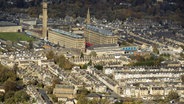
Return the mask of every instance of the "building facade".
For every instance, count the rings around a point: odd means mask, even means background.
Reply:
[[[51,29],[50,31],[49,29],[48,36],[48,40],[53,43],[56,44],[57,44],[66,48],[73,48],[80,49],[82,51],[86,50],[85,49],[85,38],[83,36],[77,35],[73,33],[67,32],[62,30],[56,29]]]
[[[0,26],[0,32],[22,32],[22,26]]]
[[[86,42],[88,42],[92,44],[92,45],[105,44],[117,44],[118,38],[118,36],[114,35],[110,30],[106,30],[95,26],[89,25],[87,25],[84,30],[84,37],[86,38]]]
[[[15,23],[6,21],[0,21],[0,32],[22,32],[22,26],[19,25]]]
[[[56,97],[60,99],[61,98],[67,98],[71,99],[75,97],[75,88],[73,86],[65,85],[56,84],[55,89],[54,87],[53,93]]]

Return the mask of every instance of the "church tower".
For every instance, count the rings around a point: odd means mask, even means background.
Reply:
[[[87,24],[90,24],[91,20],[90,22],[90,13],[89,8],[88,8],[86,21]]]
[[[43,15],[42,18],[42,38],[46,40],[47,40],[47,18],[48,20],[47,11],[47,0],[43,0],[42,7],[43,5],[42,10]]]

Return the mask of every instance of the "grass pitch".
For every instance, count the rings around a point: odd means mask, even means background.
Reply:
[[[0,32],[0,39],[2,39],[12,41],[32,41],[35,40],[31,37],[30,37],[23,33],[13,32]]]

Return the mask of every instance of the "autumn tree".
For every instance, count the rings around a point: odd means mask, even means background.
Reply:
[[[94,51],[93,50],[90,54],[91,57],[96,57],[97,55],[98,54]]]
[[[89,100],[84,96],[86,95],[81,94],[77,96],[77,104],[89,104]]]
[[[158,54],[159,54],[159,51],[157,47],[155,45],[153,48],[153,53]]]
[[[80,58],[84,58],[84,56],[83,52],[81,52],[80,57]]]
[[[8,91],[7,93],[6,91],[4,98],[7,99],[8,99],[14,96],[15,92],[16,91]]]
[[[179,96],[180,97],[177,92],[173,91],[170,91],[169,94],[168,94],[166,99],[169,101],[174,100],[179,100]]]
[[[30,97],[25,91],[21,90],[19,91],[17,91],[14,96],[15,102],[19,102],[22,103],[28,101]]]
[[[103,66],[101,65],[95,65],[94,67],[99,70],[103,70]]]
[[[31,41],[33,40],[29,41],[29,48],[30,50],[34,48],[33,45],[33,41]]]
[[[180,77],[182,82],[184,83],[184,75],[181,75]]]
[[[54,88],[56,84],[60,84],[61,81],[62,80],[57,77],[54,77],[53,81],[52,82],[52,87]]]
[[[60,67],[65,69],[68,70],[72,68],[73,66],[73,64],[67,59],[66,59],[64,55],[59,55],[61,56],[55,56],[54,59],[55,63],[59,65]]]
[[[47,59],[53,59],[55,54],[54,53],[51,49],[49,52],[48,51],[46,55]]]
[[[17,89],[16,85],[17,87],[17,85],[15,81],[9,80],[5,82],[3,86],[4,86],[6,92],[7,90],[7,92],[10,91],[16,91]]]
[[[22,90],[23,88],[23,84],[21,80],[19,79],[21,78],[18,78],[15,72],[15,71],[9,69],[0,64],[0,82],[3,86],[5,90],[5,94],[2,95],[4,96],[0,96],[0,100],[4,103],[2,104],[8,104],[23,103],[27,102],[29,99],[29,97],[26,92]]]
[[[93,64],[92,61],[93,60],[90,60],[87,65],[91,65],[90,66]]]

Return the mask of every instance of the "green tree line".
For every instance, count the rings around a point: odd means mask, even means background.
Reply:
[[[29,101],[29,95],[23,90],[24,86],[22,81],[21,79],[17,77],[16,72],[17,68],[16,66],[11,69],[8,68],[0,64],[0,86],[1,86],[5,89],[5,93],[1,93],[0,96],[0,102],[4,102],[4,104],[10,104],[23,103],[27,103],[25,102]]]
[[[168,3],[157,3],[156,0],[106,0],[49,0],[52,1],[49,5],[49,17],[57,17],[61,18],[66,16],[67,15],[75,17],[81,16],[82,17],[86,17],[87,9],[88,8],[90,8],[91,15],[93,15],[98,18],[101,19],[101,18],[105,18],[112,21],[113,20],[117,18],[121,20],[123,20],[130,16],[133,17],[141,18],[147,16],[162,18],[162,17],[171,19],[179,21],[182,23],[184,22],[183,18],[184,16],[183,12],[184,12],[183,6],[184,2],[183,0],[175,0],[176,5],[172,5]],[[14,5],[12,5],[8,4],[6,0],[0,0],[0,5],[1,9],[8,9],[11,13],[11,8],[24,8],[26,13],[28,13],[33,16],[37,16],[42,13],[41,12],[42,10],[40,5],[41,5],[42,0],[32,0],[32,1],[28,3],[23,0],[14,0]],[[122,3],[127,3],[132,5],[130,6],[122,5]]]

